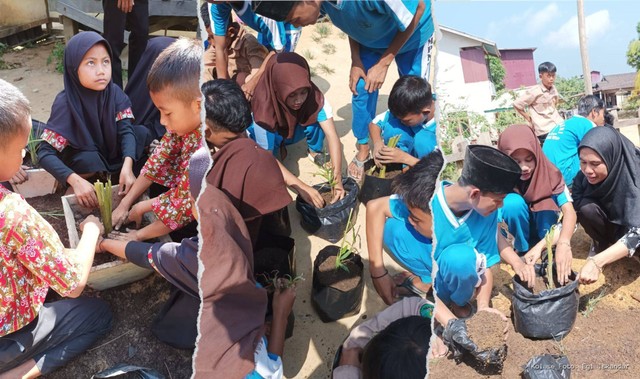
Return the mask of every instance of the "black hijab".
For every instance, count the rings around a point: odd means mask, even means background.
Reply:
[[[147,85],[147,77],[151,67],[161,52],[177,40],[170,37],[157,37],[150,40],[135,70],[130,78],[124,91],[131,100],[133,113],[137,124],[144,125],[151,131],[154,139],[159,139],[165,134],[166,128],[160,124],[160,113],[153,103],[150,97]]]
[[[633,227],[640,226],[640,178],[636,177],[640,174],[640,154],[632,142],[613,128],[605,127],[597,127],[591,129],[584,137],[579,146],[579,151],[587,146],[599,154],[607,167],[608,175],[602,182],[594,185],[589,184],[584,174],[580,170],[574,181],[581,193],[577,203],[578,207],[583,199],[588,198],[596,201],[607,214],[611,222],[622,226]]]
[[[110,47],[105,39],[95,32],[81,32],[70,39],[66,46],[64,54],[64,90],[58,94],[52,106],[51,114],[46,128],[64,137],[73,148],[85,151],[99,151],[109,161],[117,160],[120,155],[116,119],[118,113],[132,107],[129,99],[120,88],[111,81],[103,91],[95,91],[84,87],[79,81],[78,70],[85,54],[95,45],[101,43],[105,46],[110,56],[113,56]]]

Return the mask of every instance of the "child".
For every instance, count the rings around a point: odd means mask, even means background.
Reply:
[[[389,110],[377,116],[369,126],[369,132],[373,145],[373,156],[375,163],[379,166],[383,164],[398,163],[408,166],[414,166],[418,160],[435,149],[437,145],[435,131],[427,130],[427,120],[435,120],[431,114],[432,110],[433,97],[429,83],[417,76],[410,75],[401,77],[394,85],[391,91],[388,102]],[[396,147],[392,148],[387,147],[390,138],[397,135],[401,136]],[[360,180],[363,170],[358,177],[353,179]]]
[[[578,147],[585,134],[594,127],[603,125],[605,108],[604,103],[601,99],[593,95],[588,95],[581,98],[578,103],[578,114],[573,116],[562,125],[559,125],[552,129],[545,141],[543,147],[543,152],[552,163],[559,169],[562,174],[566,184],[570,187],[576,174],[580,171],[580,166],[578,152]]]
[[[536,135],[539,139],[541,144],[543,144],[549,132],[555,127],[564,123],[564,119],[561,117],[556,108],[558,101],[558,92],[554,84],[556,76],[556,66],[550,62],[544,62],[538,66],[539,76],[541,80],[539,84],[531,87],[524,92],[513,102],[513,108],[529,122]]]
[[[491,293],[493,285],[493,274],[489,268],[499,263],[501,255],[524,282],[533,283],[535,276],[533,266],[526,264],[517,257],[502,234],[498,232],[497,213],[506,195],[513,191],[521,175],[521,170],[518,164],[507,155],[491,147],[479,145],[472,145],[467,148],[462,174],[456,183],[444,181],[439,184],[431,203],[436,244],[433,257],[437,272],[434,279],[434,289],[436,293],[436,319],[439,324],[449,328],[449,323],[459,317],[468,317],[471,313],[470,301],[475,296],[477,303],[477,309],[499,312],[490,308]]]
[[[580,283],[589,284],[598,280],[604,266],[626,257],[635,257],[640,243],[640,188],[637,177],[640,170],[640,155],[634,144],[615,129],[606,127],[591,129],[583,138],[579,147],[580,164],[581,170],[574,179],[573,192],[579,221],[585,231],[593,240],[593,250],[579,274]]]
[[[64,91],[58,94],[52,106],[51,115],[41,137],[44,141],[38,146],[38,157],[41,166],[50,173],[61,183],[68,183],[72,188],[80,204],[86,207],[97,207],[98,203],[93,184],[86,180],[98,173],[119,173],[119,183],[121,187],[121,193],[128,193],[136,179],[133,173],[133,164],[138,159],[137,152],[143,149],[136,146],[145,141],[137,141],[132,124],[133,116],[129,99],[120,88],[111,81],[111,51],[105,39],[95,32],[81,32],[70,39],[65,48],[64,61]]]
[[[283,378],[282,358],[287,320],[295,299],[295,288],[276,288],[273,297],[273,318],[268,339],[264,335],[264,320],[267,307],[266,291],[258,286],[253,276],[253,255],[249,234],[239,213],[222,192],[213,186],[207,185],[198,201],[198,208],[202,246],[200,256],[200,289],[203,301],[199,319],[199,337],[194,360],[194,370],[198,378]]]
[[[387,304],[392,304],[396,299],[396,283],[423,297],[431,287],[432,261],[432,217],[429,203],[434,191],[437,178],[444,161],[440,151],[435,151],[422,159],[412,168],[394,180],[394,195],[373,200],[367,206],[366,231],[370,263],[369,268],[373,283],[378,293]],[[395,281],[389,276],[383,261],[383,244],[394,259],[411,272],[404,274],[400,274]]]
[[[213,166],[207,177],[207,183],[223,191],[238,210],[243,218],[249,231],[253,245],[255,245],[264,220],[267,215],[285,208],[292,201],[277,161],[272,154],[258,147],[255,142],[246,136],[246,129],[252,123],[250,106],[239,86],[233,80],[215,80],[202,84],[202,92],[205,99],[206,121],[207,128],[206,132],[207,140],[217,149],[213,156]]]
[[[160,123],[160,113],[151,99],[147,85],[147,78],[150,70],[153,64],[162,51],[176,41],[175,37],[154,37],[149,41],[143,55],[138,63],[136,72],[130,76],[124,91],[130,97],[132,104],[132,109],[136,124],[145,126],[147,130],[146,138],[144,146],[148,148],[153,140],[159,141],[163,137],[166,132],[166,128]]]
[[[260,79],[251,102],[255,124],[249,130],[251,136],[260,146],[275,153],[280,150],[283,160],[286,156],[284,145],[295,143],[306,137],[309,156],[317,165],[324,166],[328,163],[323,150],[325,135],[328,141],[328,151],[334,171],[334,179],[337,183],[332,203],[343,198],[345,193],[342,183],[342,146],[334,125],[330,106],[319,89],[312,81],[308,64],[304,58],[295,53],[280,53],[270,58],[266,66],[265,73]],[[324,206],[321,197],[319,201],[314,200],[313,204],[320,208]],[[287,174],[283,172],[286,180]]]
[[[87,349],[111,329],[112,314],[107,303],[97,298],[79,297],[85,287],[93,261],[97,238],[103,231],[96,217],[90,216],[79,226],[83,232],[77,249],[65,249],[54,229],[20,196],[0,186],[0,234],[1,238],[0,285],[0,376],[10,378],[33,378],[49,373],[62,366]],[[0,181],[9,180],[21,166],[31,128],[30,108],[28,101],[20,91],[0,78],[0,158],[3,163],[0,169]],[[67,299],[45,303],[45,298],[50,288]]]
[[[571,196],[559,170],[546,158],[533,131],[526,125],[511,125],[501,133],[498,143],[498,148],[517,162],[522,170],[522,175],[515,188],[516,193],[510,193],[505,197],[503,207],[498,210],[498,220],[506,222],[509,231],[515,238],[515,250],[520,254],[525,254],[525,263],[534,264],[546,250],[545,235],[557,222],[560,210],[563,216],[560,230],[555,233],[553,243],[556,247],[555,258],[558,281],[562,286],[566,283],[571,272],[572,255],[570,241],[576,226],[576,216]]]
[[[379,313],[372,318],[353,328],[351,332],[339,351],[339,359],[338,366],[333,369],[333,379],[359,378],[402,379],[424,378],[427,374],[427,358],[431,336],[431,321],[433,310],[433,304],[425,299],[414,298],[404,299],[392,305]]]
[[[202,144],[200,112],[201,98],[199,84],[202,47],[197,41],[181,38],[164,50],[155,61],[149,73],[147,81],[151,98],[160,112],[160,122],[166,127],[167,132],[146,163],[132,188],[113,212],[112,221],[117,229],[126,222],[132,221],[139,225],[144,213],[153,211],[159,220],[138,230],[131,231],[127,236],[132,240],[143,241],[169,233],[185,226],[193,221],[192,209],[189,197],[188,165],[190,157]],[[152,199],[132,205],[153,182],[170,188],[170,190]]]

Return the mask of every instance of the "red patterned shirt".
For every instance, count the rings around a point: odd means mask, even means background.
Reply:
[[[38,314],[50,287],[62,296],[66,296],[77,287],[80,275],[76,266],[67,258],[61,241],[54,229],[20,195],[12,193],[0,185],[0,336],[4,336],[20,329],[30,323]]]
[[[156,216],[168,227],[173,231],[187,225],[194,219],[192,214],[189,187],[188,171],[189,161],[194,152],[202,146],[202,136],[199,127],[193,131],[183,136],[168,132],[164,135],[159,145],[147,161],[141,172],[145,177],[154,182],[170,188],[170,190],[158,196],[152,203],[152,208]]]

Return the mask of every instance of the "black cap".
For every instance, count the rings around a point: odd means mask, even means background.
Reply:
[[[488,192],[502,194],[513,192],[521,175],[521,169],[517,162],[507,155],[499,150],[489,146],[481,145],[468,145],[461,176],[465,184],[475,186],[483,192]]]
[[[252,3],[252,8],[253,12],[270,19],[277,21],[284,21],[295,3],[295,1],[267,1],[253,0]]]

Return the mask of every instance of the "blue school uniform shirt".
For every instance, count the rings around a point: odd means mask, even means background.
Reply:
[[[387,49],[398,32],[406,30],[416,12],[419,1],[415,0],[360,0],[356,1],[346,0],[339,0],[335,2],[324,1],[321,6],[321,10],[329,16],[333,24],[360,44],[371,49],[383,51]],[[417,49],[425,44],[434,32],[434,26],[431,14],[431,1],[424,0],[425,10],[411,37],[407,41],[398,53],[403,53]]]
[[[437,144],[435,134],[429,129],[433,126],[429,123],[411,127],[404,124],[388,110],[373,118],[372,123],[380,127],[382,137],[385,144],[387,144],[390,138],[399,135],[401,136],[396,147],[409,154],[415,157],[420,158],[434,150]]]
[[[483,216],[474,210],[470,210],[461,217],[454,215],[447,203],[444,192],[445,187],[452,183],[443,181],[438,184],[437,191],[431,202],[434,230],[434,237],[436,244],[433,258],[438,261],[440,257],[440,253],[449,246],[456,244],[466,244],[474,248],[480,253],[486,255],[487,267],[490,267],[500,262],[500,257],[497,244],[498,222],[498,212],[493,212],[487,216]]]
[[[250,2],[245,1],[240,9],[236,9],[236,14],[246,25],[259,32],[257,38],[259,42],[270,50],[281,51],[293,51],[297,42],[301,28],[296,28],[290,24],[273,20],[256,14],[251,9]],[[210,15],[213,35],[222,36],[226,35],[232,8],[231,4],[226,3],[211,4],[210,9]],[[293,31],[299,32],[293,35]]]
[[[247,379],[261,379],[268,378],[270,379],[283,378],[283,366],[281,358],[277,355],[267,352],[267,339],[263,336],[259,342],[254,353],[255,369],[244,378]]]
[[[567,185],[571,185],[580,168],[578,150],[579,145],[585,134],[595,126],[592,121],[579,115],[575,115],[562,125],[558,125],[549,132],[542,149],[547,158],[560,170]]]

